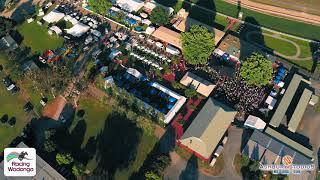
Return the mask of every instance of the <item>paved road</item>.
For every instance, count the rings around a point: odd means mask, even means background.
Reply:
[[[306,13],[289,9],[268,5],[250,1],[251,0],[240,0],[241,2],[241,6],[246,8],[254,10],[260,12],[268,14],[270,14],[298,21],[305,22],[311,24],[315,24],[320,25],[320,16]],[[224,0],[227,2],[238,5],[238,0]]]
[[[235,170],[233,164],[234,155],[240,152],[241,141],[243,130],[235,127],[230,127],[228,133],[228,141],[225,146],[224,151],[224,158],[225,166],[221,175],[217,176],[208,176],[200,172],[197,167],[196,167],[191,163],[184,159],[174,152],[170,152],[170,154],[172,161],[171,165],[165,170],[164,179],[167,180],[188,179],[211,180],[221,179],[234,180],[239,180],[243,178],[237,174]]]

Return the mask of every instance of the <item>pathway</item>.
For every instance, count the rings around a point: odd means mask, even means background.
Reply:
[[[256,11],[264,13],[278,16],[298,21],[305,22],[311,24],[313,24],[320,25],[320,16],[306,13],[304,12],[297,11],[274,6],[250,1],[251,0],[240,0],[241,2],[241,6]],[[224,0],[227,2],[238,5],[238,0]]]
[[[312,60],[312,58],[311,56],[309,57],[300,58],[299,56],[301,55],[301,49],[299,45],[295,42],[293,41],[282,37],[277,34],[273,34],[273,35],[265,33],[262,33],[263,37],[264,36],[267,36],[284,41],[288,42],[294,45],[296,49],[296,54],[292,56],[288,56],[274,50],[273,53],[279,56],[283,57],[287,59],[296,60]],[[256,31],[251,31],[246,34],[246,39],[251,42],[263,49],[267,48],[266,47],[257,43],[254,41],[252,41],[250,36],[256,34],[260,35],[261,33]]]

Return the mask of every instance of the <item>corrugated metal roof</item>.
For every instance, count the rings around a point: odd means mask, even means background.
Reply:
[[[314,157],[313,156],[313,151],[302,145],[296,142],[280,133],[276,131],[269,127],[268,127],[265,132],[266,133],[283,143],[289,146],[305,155],[310,158]]]
[[[290,120],[288,125],[288,129],[293,132],[295,132],[297,129],[305,111],[307,107],[311,97],[312,93],[309,89],[304,89],[303,93],[293,114],[291,119]]]
[[[286,92],[277,108],[270,122],[270,126],[271,125],[274,127],[278,127],[280,124],[286,112],[299,85],[302,79],[303,79],[302,76],[298,75],[299,74],[294,74],[294,75],[286,91]]]
[[[213,151],[216,147],[230,125],[233,120],[237,112],[233,109],[217,101],[212,98],[209,98],[204,106],[191,124],[182,137],[180,141],[183,145],[187,146],[191,149],[202,155],[204,157],[210,157]]]
[[[260,160],[261,163],[266,164],[271,164],[277,162],[277,163],[281,161],[281,158],[285,156],[285,155],[289,155],[293,157],[295,165],[296,164],[310,164],[311,162],[311,157],[306,157],[308,156],[304,155],[297,151],[299,149],[292,148],[287,144],[277,140],[273,138],[268,135],[261,132],[257,130],[255,130],[253,134],[251,136],[246,146],[241,152],[248,155],[252,158],[250,154],[254,151],[249,149],[251,148],[252,150],[253,143],[254,141],[257,145],[254,145],[255,148],[258,144],[262,147],[266,148],[263,155]]]

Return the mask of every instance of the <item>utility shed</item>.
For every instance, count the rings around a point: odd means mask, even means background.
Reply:
[[[270,125],[274,127],[278,127],[281,123],[282,119],[283,119],[290,104],[297,90],[302,79],[303,79],[301,75],[295,74],[292,79],[288,87],[286,92],[276,110],[270,122]]]
[[[310,99],[312,95],[312,92],[308,89],[304,89],[303,93],[294,112],[290,121],[288,125],[288,130],[295,132],[297,129],[305,111],[309,103]]]
[[[217,101],[212,98],[209,98],[204,106],[189,127],[183,135],[179,141],[180,145],[194,152],[196,156],[204,160],[209,160],[213,152],[216,148],[222,138],[229,127],[235,116],[237,112],[233,109]]]
[[[289,138],[278,132],[269,127],[265,130],[265,133],[276,139],[281,142],[291,147],[297,151],[298,151],[304,155],[310,158],[311,160],[313,157],[313,151],[302,145]]]

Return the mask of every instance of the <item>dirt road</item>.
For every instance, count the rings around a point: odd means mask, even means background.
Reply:
[[[246,8],[254,10],[260,12],[268,14],[277,15],[275,16],[286,17],[284,18],[295,20],[312,24],[320,25],[320,16],[297,11],[269,5],[253,2],[249,0],[240,0],[241,2],[241,6]],[[234,4],[238,4],[238,0],[224,0],[227,2]]]

